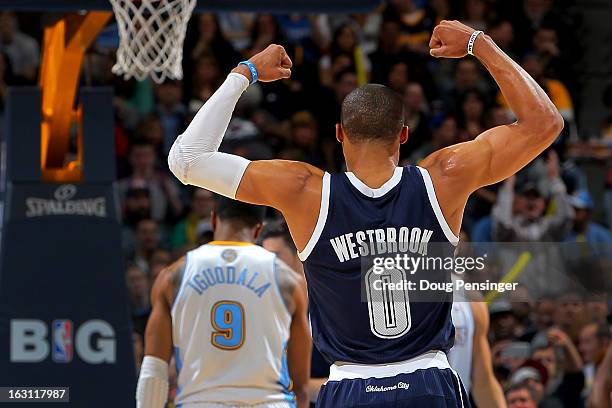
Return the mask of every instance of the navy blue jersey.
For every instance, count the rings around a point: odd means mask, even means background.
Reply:
[[[452,293],[441,293],[437,299],[425,298],[414,300],[419,291],[398,291],[385,295],[392,299],[390,303],[373,301],[367,270],[373,257],[385,254],[408,252],[415,256],[451,256],[458,241],[446,223],[435,196],[434,188],[427,170],[419,167],[397,167],[392,178],[378,189],[371,189],[350,173],[324,174],[321,207],[318,221],[311,238],[299,256],[303,262],[308,285],[310,316],[314,341],[318,349],[329,362],[339,361],[366,364],[379,364],[407,360],[431,350],[448,351],[453,345],[454,329],[451,320]],[[451,282],[450,271],[439,270],[436,275],[440,281]]]

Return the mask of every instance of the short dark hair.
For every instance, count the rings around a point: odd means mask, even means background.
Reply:
[[[294,243],[289,231],[287,224],[284,220],[277,220],[269,223],[265,226],[263,230],[260,238],[262,242],[269,238],[282,238],[285,244],[293,251],[297,250]]]
[[[215,203],[215,212],[217,217],[222,221],[240,222],[249,227],[254,227],[263,222],[265,214],[265,207],[263,206],[248,204],[222,196],[216,196]]]
[[[352,141],[380,140],[389,142],[395,140],[404,125],[404,105],[400,96],[390,88],[379,84],[367,84],[356,89],[347,95],[342,104],[341,115],[342,128],[347,137]]]

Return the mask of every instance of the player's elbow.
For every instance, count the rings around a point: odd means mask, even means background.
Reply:
[[[175,141],[170,150],[167,160],[169,169],[174,176],[184,184],[187,184],[186,171],[186,167],[185,162],[182,156],[180,146],[179,147],[176,141]]]
[[[549,120],[550,133],[555,140],[564,128],[564,120],[561,114],[555,109],[554,113],[552,114],[550,119]]]
[[[537,140],[547,146],[553,143],[554,141],[559,135],[563,129],[564,125],[564,121],[558,110],[554,109],[548,109],[540,113],[535,115],[526,123],[524,123],[524,127],[532,140]]]

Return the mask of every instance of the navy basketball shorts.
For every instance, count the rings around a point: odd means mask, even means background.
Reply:
[[[331,366],[329,380],[321,387],[316,408],[390,408],[394,407],[421,408],[470,408],[469,399],[456,372],[452,370],[444,353],[440,351],[433,351],[406,361],[396,363],[376,365],[346,364],[335,364]]]

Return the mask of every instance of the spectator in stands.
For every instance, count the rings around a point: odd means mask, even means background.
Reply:
[[[327,159],[332,159],[334,144],[327,143],[327,146],[321,144],[318,135],[318,125],[313,115],[307,111],[298,111],[291,118],[291,142],[293,146],[301,150],[302,154],[303,160],[318,167],[328,167],[325,165],[326,158],[324,156],[323,149],[327,148],[328,152]]]
[[[399,40],[401,45],[406,47],[413,51],[423,54],[429,54],[428,44],[436,21],[436,16],[433,8],[427,6],[419,6],[415,0],[392,0],[387,5],[383,13],[384,20],[397,21],[400,25],[400,35]]]
[[[579,332],[584,325],[590,321],[590,317],[587,312],[585,299],[582,293],[568,288],[563,294],[557,296],[557,306],[555,310],[554,320],[555,326],[560,328],[563,330],[576,342],[578,341]]]
[[[215,14],[209,13],[202,13],[192,17],[191,22],[196,26],[194,30],[189,30],[184,45],[186,50],[191,50],[189,56],[193,62],[197,62],[202,55],[211,55],[221,64],[220,68],[221,72],[226,72],[235,65],[240,58],[240,54],[236,51],[231,43],[225,37],[220,27],[218,18]]]
[[[218,13],[218,22],[224,35],[238,52],[243,52],[248,48],[251,42],[250,37],[255,18],[253,13],[228,12]]]
[[[345,69],[351,69],[356,73],[358,86],[364,85],[368,82],[370,75],[370,61],[363,52],[358,40],[358,35],[352,25],[348,24],[344,24],[337,29],[334,33],[329,54],[322,57],[319,62],[320,76],[321,83],[326,86],[330,86],[335,75],[339,72]]]
[[[449,146],[457,142],[458,138],[458,128],[456,118],[449,116],[440,121],[437,126],[435,124],[432,133],[432,139],[425,143],[411,155],[407,161],[412,164],[418,164],[423,159],[433,152],[447,146]]]
[[[132,169],[132,174],[128,177],[118,181],[118,185],[119,195],[122,203],[125,203],[128,190],[134,186],[141,188],[147,188],[149,192],[151,207],[151,218],[157,221],[163,221],[167,218],[171,219],[177,216],[182,212],[183,206],[179,195],[179,191],[174,179],[170,178],[167,173],[162,173],[156,169],[157,161],[157,156],[153,145],[146,142],[137,142],[132,145],[130,155],[130,162]]]
[[[584,386],[584,377],[582,372],[583,364],[580,354],[568,334],[562,330],[555,328],[551,328],[548,333],[549,346],[536,349],[532,354],[532,359],[546,367],[548,378],[548,382],[543,390],[543,397],[540,405],[546,407],[563,407],[570,408],[579,406],[581,393]]]
[[[612,234],[610,230],[591,220],[594,203],[589,193],[585,190],[581,190],[570,197],[570,202],[574,210],[573,226],[572,230],[566,238],[566,242],[584,242],[597,244],[612,244]],[[601,245],[599,245],[599,249],[604,252],[610,250],[609,246],[606,248]]]
[[[533,317],[535,324],[535,332],[525,337],[525,341],[531,341],[532,347],[536,347],[546,345],[548,341],[548,332],[553,326],[555,322],[554,319],[557,305],[553,298],[544,296],[536,302]]]
[[[522,196],[525,198],[525,204],[518,208],[514,207],[515,187],[516,176],[510,177],[499,190],[497,202],[493,208],[493,239],[500,241],[541,242],[559,241],[563,238],[569,229],[573,213],[564,184],[560,177],[558,159],[555,153],[551,150],[547,162],[548,178],[551,188],[552,198],[555,203],[555,212],[550,215],[545,215],[546,203],[546,195],[537,184],[530,182],[520,186]],[[518,210],[515,214],[513,210]]]
[[[465,7],[463,15],[460,20],[465,24],[477,30],[485,30],[487,26],[487,21],[489,17],[488,3],[484,0],[467,0],[465,3]]]
[[[135,234],[135,242],[134,247],[129,250],[126,255],[126,259],[135,264],[144,271],[149,272],[150,270],[152,257],[154,253],[161,245],[161,235],[158,223],[154,220],[150,219],[144,219],[137,224]]]
[[[166,250],[161,248],[157,248],[151,256],[150,266],[150,270],[151,282],[154,282],[161,270],[168,266],[172,263],[172,256],[170,252]]]
[[[197,229],[200,222],[207,219],[210,223],[211,212],[214,206],[214,202],[213,193],[207,190],[199,188],[193,188],[189,213],[181,220],[176,224],[172,232],[171,241],[171,247],[176,250],[187,250],[193,248],[197,243]]]
[[[488,26],[487,32],[499,47],[505,52],[514,58],[514,53],[512,48],[514,40],[514,29],[512,25],[509,21],[502,19],[492,21]]]
[[[256,17],[252,26],[250,47],[245,56],[249,57],[265,49],[269,44],[278,44],[285,45],[286,43],[285,37],[277,20],[272,14],[261,14]]]
[[[183,90],[181,82],[176,80],[167,79],[164,83],[158,84],[155,88],[155,92],[157,103],[157,114],[161,121],[164,133],[164,154],[167,155],[177,135],[181,133],[183,129],[187,112],[186,106],[182,103],[183,94]]]
[[[473,140],[477,136],[485,130],[485,102],[483,96],[476,91],[468,91],[462,95],[459,112],[459,122],[460,128],[458,141],[461,142]]]
[[[390,69],[396,62],[401,61],[409,66],[411,77],[411,81],[417,82],[423,86],[427,99],[433,98],[437,91],[430,71],[426,65],[427,61],[424,56],[411,50],[400,42],[401,29],[399,21],[395,20],[387,20],[382,22],[379,34],[378,45],[375,51],[368,55],[372,65],[371,82],[378,83],[386,83]]]
[[[533,43],[533,50],[540,58],[545,68],[545,72],[548,77],[559,77],[564,67],[560,66],[561,62],[561,52],[559,46],[559,41],[557,32],[551,27],[540,27],[533,36],[532,45]]]
[[[151,284],[147,272],[136,264],[130,264],[126,271],[126,284],[128,291],[131,311],[133,316],[141,316],[149,313],[150,307],[149,295]]]
[[[277,255],[279,259],[286,263],[292,270],[303,273],[303,266],[297,254],[297,250],[291,236],[286,223],[284,220],[280,219],[266,224],[260,238],[262,246],[269,251],[273,252]]]
[[[608,302],[608,296],[606,292],[604,286],[592,294],[587,301],[586,306],[588,318],[596,322],[603,322],[608,321],[612,322],[611,306]]]
[[[411,81],[408,65],[403,61],[398,61],[392,65],[389,71],[385,84],[396,92],[401,94],[407,85]]]
[[[145,183],[133,183],[128,189],[122,207],[122,242],[124,249],[134,247],[134,237],[136,225],[143,219],[149,219],[151,216],[151,202],[148,188]]]
[[[502,299],[493,302],[489,308],[491,328],[491,338],[494,343],[505,340],[516,340],[518,321],[515,315],[514,317],[512,306],[509,301]]]
[[[566,122],[573,123],[575,117],[572,99],[566,86],[560,80],[549,78],[545,75],[545,67],[544,62],[539,55],[532,53],[526,55],[522,61],[522,66],[542,87],[546,92],[563,117]],[[499,92],[497,98],[497,102],[508,109],[508,113],[513,116],[513,114],[509,109],[503,95]]]
[[[40,51],[38,43],[35,39],[19,30],[17,19],[14,13],[8,11],[0,13],[0,51],[8,57],[14,75],[22,78],[25,82],[34,83],[37,76],[37,70],[40,63]]]
[[[564,22],[568,19],[561,16],[555,9],[553,0],[523,0],[523,7],[516,6],[515,2],[509,3],[505,3],[506,9],[502,10],[503,15],[508,15],[515,28],[521,27],[515,32],[517,48],[519,55],[529,50],[531,45],[533,36],[540,27],[555,27],[556,31],[560,33],[566,32],[569,36],[572,28]]]
[[[505,394],[506,396],[506,401],[508,405],[508,408],[537,408],[536,397],[535,392],[531,388],[526,385],[518,383],[508,388]]]
[[[307,15],[295,13],[283,14],[277,17],[278,22],[282,30],[286,37],[289,44],[304,44],[310,41],[313,36],[313,29],[312,20]]]
[[[190,102],[189,104],[191,108],[192,103],[196,102],[200,105],[208,100],[221,84],[223,80],[221,76],[221,71],[218,60],[210,53],[204,53],[199,56],[195,62],[191,91]]]
[[[372,64],[372,82],[382,83],[386,78],[391,65],[398,60],[404,60],[402,57],[405,53],[399,41],[400,33],[400,25],[398,21],[384,21],[379,32],[378,45],[376,51],[368,56]]]
[[[484,76],[481,70],[474,59],[464,59],[458,60],[455,64],[453,78],[441,78],[441,85],[444,93],[443,97],[448,110],[453,111],[459,106],[463,98],[464,94],[470,91],[476,91],[481,95],[490,95],[491,89],[488,81]]]
[[[333,83],[332,88],[323,88],[318,100],[317,105],[312,107],[314,115],[317,119],[319,126],[319,133],[323,139],[320,140],[330,139],[335,140],[335,126],[340,117],[340,110],[342,102],[346,96],[357,87],[357,77],[353,70],[347,69],[336,74]],[[339,163],[333,163],[335,167]]]
[[[405,122],[409,129],[409,141],[400,147],[400,157],[403,158],[407,157],[427,141],[430,137],[428,110],[427,101],[425,97],[423,88],[419,83],[411,82],[406,85],[403,91],[403,97],[405,109]]]
[[[147,142],[153,146],[157,156],[157,163],[164,163],[166,159],[164,151],[164,131],[162,123],[159,116],[154,113],[150,113],[140,120],[136,129],[136,140]]]
[[[611,337],[610,327],[604,322],[593,322],[584,326],[580,332],[579,339],[579,345],[578,347],[584,362],[583,372],[585,379],[585,388],[582,396],[589,396],[598,366],[602,363],[609,345]]]
[[[534,398],[539,407],[543,406],[542,402],[545,397],[545,391],[549,381],[549,376],[546,367],[539,362],[531,359],[527,359],[517,368],[513,372],[509,381],[511,385],[516,385],[521,384],[530,388],[533,392]],[[556,401],[549,408],[562,408]]]

